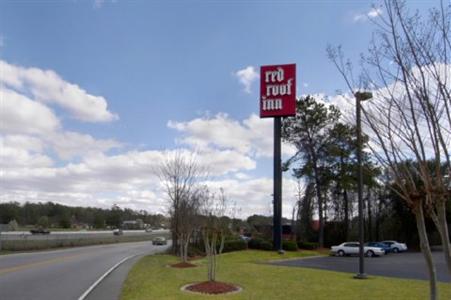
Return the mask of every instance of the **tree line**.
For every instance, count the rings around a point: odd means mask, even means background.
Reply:
[[[99,229],[112,228],[121,228],[123,221],[140,219],[145,223],[153,227],[161,227],[161,225],[167,223],[167,218],[161,214],[150,214],[144,210],[137,211],[127,208],[121,208],[117,205],[113,205],[110,209],[106,209],[91,207],[73,207],[51,202],[43,203],[35,203],[27,202],[23,204],[15,202],[9,202],[5,203],[0,203],[0,224],[7,224],[14,221],[20,226],[32,226],[39,225],[45,227],[71,228],[72,226],[77,227],[86,227]]]

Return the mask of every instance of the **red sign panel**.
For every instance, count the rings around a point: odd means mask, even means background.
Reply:
[[[290,116],[294,116],[296,113],[296,64],[289,64],[285,65],[261,66],[260,79],[260,117],[263,118],[267,117]]]

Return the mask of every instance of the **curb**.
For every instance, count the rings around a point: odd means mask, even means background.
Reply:
[[[117,263],[112,267],[109,269],[92,284],[78,299],[79,300],[84,300],[106,277],[122,264],[128,260],[137,256],[142,255],[142,253],[138,254],[137,254],[126,257]]]

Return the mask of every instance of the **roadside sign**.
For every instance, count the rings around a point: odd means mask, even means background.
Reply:
[[[261,66],[260,79],[260,118],[273,117],[294,116],[296,113],[296,64],[286,64],[284,65],[279,65]]]

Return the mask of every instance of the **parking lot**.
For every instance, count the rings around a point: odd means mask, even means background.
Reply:
[[[400,253],[396,254],[392,253],[381,257],[369,258],[365,258],[365,273],[372,275],[413,279],[428,280],[428,275],[425,261],[422,254],[417,252],[408,252],[406,253]],[[354,256],[352,257],[344,257],[327,256],[323,257],[317,257],[293,260],[290,260],[274,263],[278,265],[294,267],[301,267],[353,273],[357,273],[359,268],[358,262],[359,258]],[[451,277],[447,272],[444,256],[442,252],[433,252],[433,257],[436,264],[438,281],[451,283]]]

